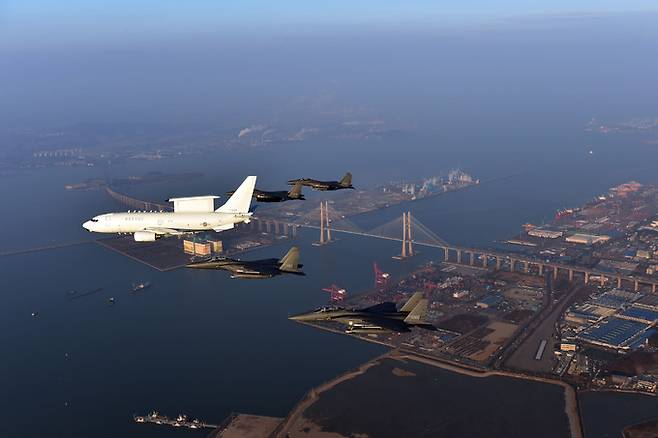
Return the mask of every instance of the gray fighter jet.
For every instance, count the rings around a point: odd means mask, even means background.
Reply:
[[[354,189],[352,182],[352,174],[348,172],[340,181],[321,181],[313,179],[308,178],[304,178],[289,180],[287,184],[293,185],[299,183],[305,186],[307,186],[320,191],[331,191],[345,189]]]
[[[268,278],[283,274],[305,275],[301,270],[302,264],[299,264],[299,256],[300,254],[298,246],[293,246],[280,260],[275,258],[249,261],[244,261],[223,257],[215,257],[208,260],[197,262],[187,265],[188,268],[201,269],[216,269],[225,270],[231,273],[231,278],[261,279]]]
[[[301,322],[324,321],[336,321],[347,325],[346,333],[373,333],[385,331],[399,332],[409,332],[413,326],[431,330],[437,329],[426,320],[428,300],[422,298],[422,292],[417,292],[398,310],[394,302],[386,302],[369,307],[358,309],[351,309],[339,307],[323,307],[311,312],[292,316],[288,319]]]
[[[305,200],[305,199],[302,193],[302,183],[296,183],[290,191],[265,191],[257,189],[254,189],[253,194],[254,199],[259,202],[281,202],[291,200]],[[233,191],[225,193],[228,196],[232,196],[234,192]]]

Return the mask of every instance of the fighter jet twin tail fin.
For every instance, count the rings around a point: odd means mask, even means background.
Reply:
[[[400,310],[402,312],[411,312],[418,303],[422,298],[424,293],[420,292],[415,292],[403,306]]]
[[[415,292],[399,311],[408,313],[404,320],[405,324],[432,327],[427,321],[428,300],[423,298],[422,292]]]
[[[300,181],[297,181],[292,188],[288,193],[288,197],[291,199],[298,199],[302,200],[305,198],[302,194],[302,185]]]
[[[352,187],[352,174],[349,172],[344,175],[344,176],[339,182],[340,186],[345,187]]]
[[[294,246],[279,260],[280,268],[279,266],[280,271],[294,273],[302,273],[300,268],[304,265],[299,264],[300,256],[300,251],[298,246]]]

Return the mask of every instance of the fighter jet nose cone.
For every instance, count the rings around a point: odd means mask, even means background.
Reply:
[[[315,319],[313,313],[301,313],[303,314],[290,315],[288,319],[295,321],[307,321]]]

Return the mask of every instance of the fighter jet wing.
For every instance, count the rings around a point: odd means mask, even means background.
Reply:
[[[406,332],[410,331],[406,324],[402,321],[394,319],[382,318],[363,318],[367,323],[378,326],[384,329],[397,332]]]
[[[384,302],[379,304],[375,305],[362,309],[362,311],[374,313],[393,313],[397,311],[395,303],[391,302]]]
[[[236,274],[253,275],[257,275],[262,273],[262,271],[244,268],[235,268],[230,271]]]

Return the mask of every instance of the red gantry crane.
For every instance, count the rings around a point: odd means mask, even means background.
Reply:
[[[333,284],[329,287],[321,289],[326,292],[330,293],[330,300],[333,302],[342,302],[345,298],[347,294],[346,289],[342,288],[339,288],[337,285]]]

